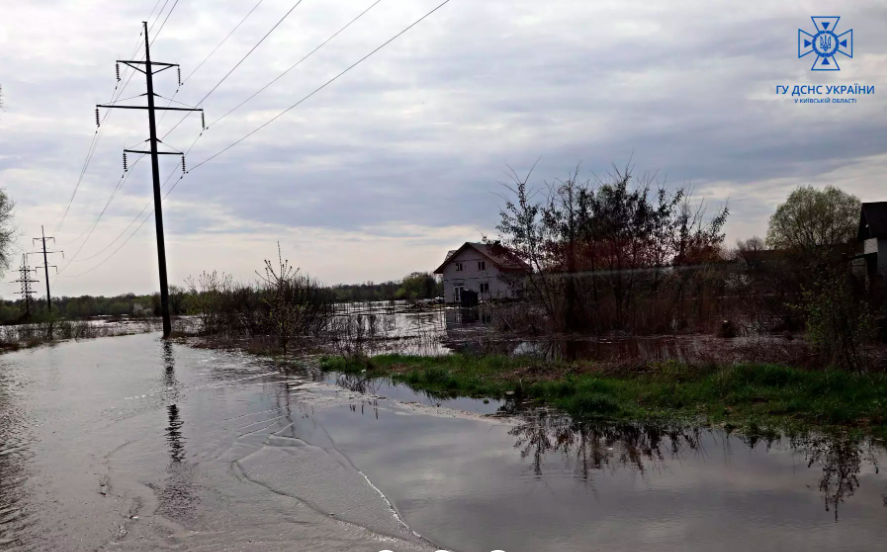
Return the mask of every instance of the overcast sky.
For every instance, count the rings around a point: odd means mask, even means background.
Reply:
[[[768,215],[794,186],[835,184],[865,200],[887,200],[887,2],[720,1],[453,0],[429,18],[334,83],[248,139],[179,179],[174,155],[160,158],[166,189],[179,182],[163,204],[170,283],[181,283],[188,275],[215,269],[249,280],[280,243],[286,258],[326,283],[393,280],[415,270],[433,270],[450,248],[494,234],[508,165],[524,172],[539,158],[534,184],[566,176],[580,162],[587,177],[632,159],[637,171],[655,171],[673,185],[691,184],[696,195],[717,206],[729,200],[728,240],[765,234]],[[186,78],[259,1],[257,0],[4,0],[0,20],[0,79],[5,107],[0,113],[0,183],[17,203],[18,248],[30,250],[30,238],[55,229],[74,189],[96,131],[94,106],[113,98],[116,59],[141,58],[141,21],[153,22],[153,60],[180,64]],[[439,4],[441,0],[384,0],[321,50],[216,126],[212,123],[284,71],[369,6],[375,0],[305,0],[203,103],[210,128],[200,137],[200,117],[190,117],[163,140],[170,149],[191,150],[187,160],[190,169],[271,119]],[[135,164],[91,235],[87,233],[121,179],[121,150],[148,139],[146,112],[112,111],[57,238],[67,257],[53,260],[65,270],[55,279],[55,294],[150,292],[158,288],[153,217],[118,250],[141,220],[135,218],[151,200],[150,161]],[[174,100],[197,104],[297,1],[264,0],[238,30],[180,89]],[[841,15],[837,31],[854,29],[854,59],[839,57],[839,73],[811,73],[812,57],[797,58],[798,28],[813,31],[812,15]],[[855,83],[876,87],[876,95],[860,97],[857,105],[802,105],[775,93],[777,85]],[[156,93],[170,99],[178,87],[174,69],[156,77]],[[123,100],[145,92],[144,78],[137,74],[119,96]],[[182,116],[170,112],[158,126],[163,137]]]

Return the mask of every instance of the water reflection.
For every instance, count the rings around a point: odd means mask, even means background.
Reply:
[[[182,387],[181,383],[176,378],[174,349],[172,342],[164,341],[162,344],[162,351],[161,356],[164,369],[162,375],[163,395],[165,402],[178,401],[180,398],[180,394]]]
[[[167,406],[169,425],[166,429],[166,438],[169,444],[171,464],[176,464],[182,462],[185,456],[184,440],[181,429],[184,423],[181,419],[178,406],[174,404]]]
[[[706,463],[708,456],[704,443],[716,443],[722,450],[718,455],[728,457],[736,452],[732,449],[739,444],[743,450],[788,450],[809,469],[821,470],[818,485],[825,511],[833,513],[837,522],[840,508],[859,490],[862,472],[879,473],[879,461],[887,452],[885,443],[866,437],[843,434],[826,435],[813,432],[800,432],[784,435],[772,429],[760,429],[753,433],[737,434],[722,430],[675,424],[652,424],[619,422],[605,423],[576,420],[560,412],[527,404],[513,398],[501,404],[494,416],[507,417],[515,422],[507,432],[514,440],[513,447],[539,480],[545,478],[547,461],[559,476],[564,466],[569,466],[577,480],[591,485],[596,478],[622,470],[629,470],[643,477],[651,470],[664,473],[669,463],[680,462],[692,457],[693,461]],[[338,386],[367,397],[350,405],[351,411],[365,413],[364,406],[370,405],[378,419],[379,393],[394,394],[403,401],[406,391],[417,397],[431,398],[434,404],[484,411],[481,401],[438,396],[420,391],[413,391],[384,379],[375,379],[360,375],[338,375],[335,380]],[[882,496],[887,507],[887,495]]]
[[[577,476],[589,482],[595,472],[609,468],[631,469],[642,473],[650,466],[663,464],[667,454],[674,459],[686,450],[701,452],[700,429],[625,423],[601,424],[589,424],[543,409],[536,409],[522,415],[518,424],[508,432],[517,439],[514,446],[519,451],[522,458],[530,460],[535,476],[543,476],[543,460],[548,453],[560,453],[574,466]]]
[[[28,475],[26,467],[31,455],[29,448],[30,439],[25,418],[20,407],[16,402],[15,389],[19,384],[12,377],[12,373],[3,362],[0,366],[0,547],[21,544],[18,536],[27,525],[27,513],[23,505],[25,497],[25,485]]]
[[[193,484],[194,464],[187,462],[186,439],[183,429],[185,424],[177,401],[166,406],[166,426],[164,434],[168,446],[169,460],[166,470],[166,477],[162,485],[154,489],[159,502],[157,513],[173,519],[188,520],[193,516],[198,499]],[[181,400],[181,383],[176,379],[175,353],[173,343],[163,341],[161,354],[163,369],[164,398],[166,402]]]
[[[854,494],[860,484],[858,476],[864,466],[873,466],[875,473],[879,473],[877,454],[885,449],[883,444],[866,439],[843,436],[825,437],[814,435],[806,435],[791,438],[792,449],[803,454],[807,460],[808,469],[816,466],[822,468],[822,476],[819,483],[819,489],[822,493],[826,511],[833,510],[837,522],[839,513],[839,505]]]
[[[595,473],[608,469],[630,469],[642,474],[651,467],[661,467],[666,459],[678,460],[688,452],[704,459],[705,451],[701,445],[703,433],[723,442],[729,451],[730,435],[716,430],[688,427],[648,424],[618,423],[584,423],[560,414],[540,409],[522,414],[519,423],[508,433],[517,438],[515,446],[523,459],[529,459],[536,477],[542,477],[545,456],[551,453],[559,453],[575,467],[576,474],[584,481],[590,481]],[[883,455],[887,450],[884,444],[869,438],[845,435],[826,435],[807,433],[784,436],[772,430],[763,433],[736,437],[750,449],[762,444],[768,451],[775,446],[788,445],[793,453],[802,457],[808,468],[819,468],[823,472],[818,482],[825,510],[834,513],[835,520],[839,520],[839,507],[857,491],[860,485],[859,475],[867,466],[879,474],[878,455]]]

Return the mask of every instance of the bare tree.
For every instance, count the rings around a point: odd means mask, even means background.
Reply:
[[[765,240],[757,236],[754,236],[746,240],[737,240],[737,244],[736,244],[738,251],[742,252],[753,251],[760,251],[765,250],[766,246]]]
[[[14,202],[8,195],[5,189],[0,189],[0,274],[10,266],[11,256],[11,251],[16,230],[13,224],[13,214]]]

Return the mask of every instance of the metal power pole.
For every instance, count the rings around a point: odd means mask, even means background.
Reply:
[[[163,322],[163,338],[169,337],[171,331],[165,245],[160,189],[159,155],[181,155],[184,172],[184,155],[180,152],[162,152],[158,150],[158,143],[162,143],[157,138],[155,112],[159,110],[168,111],[203,111],[202,109],[159,107],[155,106],[155,98],[153,76],[157,73],[179,65],[156,62],[152,62],[150,55],[150,44],[147,22],[143,22],[145,41],[145,61],[118,61],[146,75],[147,93],[147,107],[115,105],[98,105],[97,108],[143,109],[148,111],[149,119],[149,137],[150,151],[124,150],[124,169],[126,170],[126,153],[136,153],[150,155],[152,168],[155,222],[160,285],[161,307]],[[144,70],[137,66],[144,65]]]
[[[161,302],[161,309],[163,321],[163,333],[164,339],[170,335],[171,329],[165,246],[160,190],[160,180],[155,115],[155,103],[153,81],[153,71],[150,56],[150,46],[147,22],[144,22],[145,46],[145,71],[147,83],[147,94],[149,121],[149,135],[153,181],[153,191],[155,215],[155,225],[159,271]]]
[[[45,236],[45,231],[43,226],[41,226],[41,237],[32,239],[32,241],[40,241],[42,244],[42,251],[30,253],[31,254],[42,254],[44,262],[43,267],[36,267],[35,269],[44,268],[46,281],[47,305],[48,313],[51,314],[52,305],[51,300],[49,274],[49,267],[59,268],[57,266],[48,264],[48,254],[61,253],[64,257],[64,253],[60,251],[47,251],[46,241],[49,240],[55,242],[55,238]]]
[[[30,273],[33,269],[28,266],[27,254],[22,254],[22,265],[19,270],[20,278],[12,282],[21,284],[21,290],[19,294],[21,295],[24,302],[25,312],[25,319],[30,318],[30,305],[31,297],[34,293],[31,287],[31,283],[39,283],[39,281],[30,278]]]

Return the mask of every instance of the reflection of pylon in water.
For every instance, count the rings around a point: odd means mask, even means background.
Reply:
[[[12,283],[20,283],[21,287],[18,294],[22,296],[24,310],[23,317],[27,319],[31,314],[31,298],[35,293],[30,284],[39,283],[39,280],[30,278],[30,272],[35,269],[29,268],[27,256],[26,254],[22,256],[22,265],[19,270],[20,278]]]

